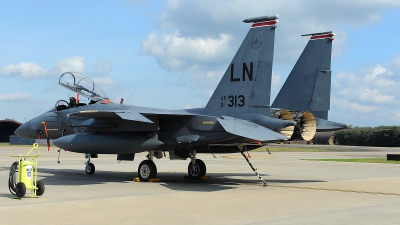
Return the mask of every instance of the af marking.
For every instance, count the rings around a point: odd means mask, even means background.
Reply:
[[[230,68],[231,70],[231,74],[230,81],[232,82],[245,81],[246,76],[246,74],[250,82],[251,81],[253,80],[253,62],[250,62],[250,70],[245,62],[244,64],[243,62],[242,73],[242,79],[241,79],[237,77],[235,79],[234,74],[234,64],[231,64]]]
[[[245,104],[245,96],[243,95],[230,95],[228,96],[221,96],[221,107],[225,107],[225,105],[226,105],[229,107],[243,107]],[[227,99],[228,100],[227,104],[226,103]]]

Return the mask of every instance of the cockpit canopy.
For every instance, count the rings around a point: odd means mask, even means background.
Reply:
[[[94,101],[102,100],[104,99],[108,99],[104,92],[99,87],[95,85],[94,81],[90,78],[85,76],[82,74],[75,72],[65,72],[60,76],[59,81],[59,85],[60,85],[78,94],[86,97]]]

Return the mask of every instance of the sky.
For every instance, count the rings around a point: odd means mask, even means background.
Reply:
[[[198,0],[132,0],[108,1],[104,0],[68,1],[15,1],[2,2],[0,12],[0,119],[13,119],[20,122],[24,122],[52,108],[59,99],[67,99],[74,94],[58,85],[58,79],[62,73],[70,71],[80,72],[92,78],[104,91],[112,101],[119,102],[120,98],[125,98],[125,104],[170,109],[204,107],[251,26],[242,22],[246,18],[279,14],[279,21],[275,36],[271,103],[280,89],[308,41],[309,37],[301,37],[302,34],[331,31],[336,34],[333,42],[332,65],[332,88],[329,120],[359,126],[400,125],[400,24],[400,0],[366,0],[362,1],[328,0],[295,0],[291,1],[239,0],[222,1]]]

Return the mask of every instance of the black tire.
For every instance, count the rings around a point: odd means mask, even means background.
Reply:
[[[16,182],[18,179],[18,166],[19,162],[17,161],[11,165],[9,173],[9,180],[8,184],[10,193],[14,195],[16,195],[15,190],[16,192]]]
[[[188,167],[188,171],[189,177],[196,179],[198,179],[202,177],[203,176],[205,176],[206,172],[206,167],[205,163],[201,160],[199,159],[195,159],[194,171],[192,167],[192,162],[189,163]]]
[[[155,178],[157,175],[157,168],[153,161],[149,160],[145,160],[141,162],[138,168],[138,174],[140,181],[147,181],[151,178]]]
[[[45,188],[44,183],[40,180],[38,181],[37,182],[36,186],[38,189],[36,191],[36,195],[38,196],[42,196],[44,194]]]
[[[95,168],[94,164],[90,163],[88,163],[85,168],[85,172],[89,175],[93,175],[95,171]]]
[[[22,182],[18,182],[16,185],[16,191],[15,189],[16,195],[17,196],[20,198],[24,197],[26,193],[26,185]]]

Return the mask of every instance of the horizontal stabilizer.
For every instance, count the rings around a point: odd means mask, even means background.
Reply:
[[[139,113],[130,111],[131,112],[127,112],[118,110],[84,110],[86,111],[81,111],[74,113],[68,114],[68,117],[90,118],[97,119],[121,119],[148,123],[152,123],[154,122],[148,119],[148,118],[144,116]]]
[[[317,128],[317,132],[321,132],[336,131],[344,129],[349,128],[352,126],[340,123],[327,120],[317,117],[316,118]]]
[[[223,116],[222,118],[218,118],[219,122],[227,132],[235,135],[247,138],[261,141],[282,140],[287,139],[287,137],[283,135],[273,131],[260,125],[244,120],[227,116]]]

